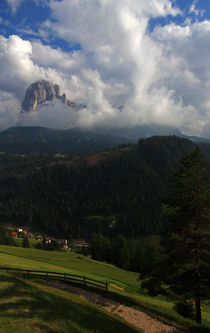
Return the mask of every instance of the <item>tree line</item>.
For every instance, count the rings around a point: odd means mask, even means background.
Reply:
[[[123,269],[130,270],[135,272],[139,272],[143,263],[145,259],[145,254],[150,251],[148,249],[152,248],[155,249],[158,244],[158,238],[152,239],[141,239],[127,238],[120,234],[115,238],[110,239],[109,237],[103,236],[102,234],[92,233],[91,237],[89,245],[90,245],[89,250],[91,255],[93,259],[110,263],[119,267]]]

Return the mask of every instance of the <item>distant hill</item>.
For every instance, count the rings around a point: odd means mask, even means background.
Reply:
[[[178,169],[180,165],[180,159],[188,152],[195,148],[195,144],[191,141],[173,136],[167,137],[154,137],[140,140],[137,145],[129,144],[109,151],[74,157],[55,159],[50,159],[48,155],[38,158],[28,155],[23,156],[1,155],[0,160],[4,165],[3,172],[0,178],[0,221],[12,221],[14,224],[33,225],[33,227],[55,235],[66,235],[71,234],[76,238],[88,238],[92,232],[101,232],[105,235],[112,237],[120,233],[130,237],[135,237],[156,232],[163,222],[160,210],[161,198],[166,195],[172,175],[172,171]],[[46,163],[42,160],[46,158]]]
[[[202,142],[210,143],[210,139],[208,138],[193,136],[189,136],[182,134],[182,133],[178,128],[170,126],[162,125],[151,124],[149,125],[138,125],[131,127],[119,127],[114,129],[114,132],[117,137],[122,137],[134,142],[137,141],[142,138],[148,138],[154,136],[168,136],[173,135],[177,136],[181,138],[185,138],[197,143]],[[109,134],[113,133],[113,129],[109,128],[95,128],[94,130],[99,132],[100,133]]]
[[[31,127],[13,127],[8,129],[0,134],[0,152],[20,154],[39,152],[37,153],[69,153],[73,154],[90,153],[97,151],[111,148],[127,141],[127,139],[121,138],[106,134],[94,133],[89,131],[85,131],[77,129],[61,130],[33,126]]]
[[[185,138],[197,143],[210,143],[210,139],[209,138],[201,137],[193,136],[181,135],[181,137]]]
[[[164,136],[175,135],[181,137],[183,136],[181,132],[180,132],[178,128],[168,126],[153,124],[149,124],[151,125],[138,125],[130,127],[118,127],[114,128],[114,132],[116,136],[125,138],[125,137],[129,139],[129,140],[136,141],[140,139],[141,138],[147,138],[153,136]],[[113,133],[113,129],[111,128],[95,128],[96,133],[98,131],[105,134],[109,134]]]
[[[86,154],[113,148],[123,143],[136,142],[140,139],[150,137],[153,135],[175,135],[181,137],[183,137],[201,145],[205,142],[205,150],[208,150],[209,139],[204,138],[183,136],[177,129],[161,126],[153,128],[152,126],[137,126],[133,128],[121,129],[99,129],[89,130],[89,131],[76,128],[66,130],[45,128],[37,126],[30,126],[26,127],[12,127],[0,133],[0,152],[15,154],[46,153],[53,153]]]

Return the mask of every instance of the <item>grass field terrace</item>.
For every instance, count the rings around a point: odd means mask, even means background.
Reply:
[[[137,273],[126,271],[106,263],[99,262],[69,251],[47,251],[30,248],[26,248],[7,246],[0,246],[0,266],[12,267],[16,268],[51,271],[67,273],[84,276],[109,283],[109,292],[107,296],[125,304],[139,308],[165,322],[169,322],[184,326],[189,329],[189,332],[201,332],[205,333],[210,332],[210,306],[208,303],[203,306],[203,322],[201,326],[189,319],[185,319],[177,314],[173,309],[173,302],[165,299],[164,297],[150,297],[141,291]],[[0,312],[3,322],[8,319],[8,323],[5,327],[12,324],[17,325],[20,320],[23,326],[23,318],[21,319],[21,311],[25,311],[24,318],[31,324],[27,327],[34,327],[34,330],[28,330],[24,328],[21,332],[69,332],[67,326],[72,328],[71,332],[112,332],[105,326],[97,330],[91,326],[91,320],[94,320],[92,315],[96,310],[96,316],[98,315],[101,319],[110,321],[117,320],[115,325],[128,325],[115,316],[107,319],[108,314],[85,301],[77,300],[77,297],[72,295],[71,300],[75,305],[70,304],[69,293],[66,291],[56,290],[54,288],[43,285],[40,281],[29,279],[18,278],[13,275],[1,272],[1,286],[0,291],[1,295]],[[89,323],[87,327],[77,326],[79,321],[66,323],[65,315],[69,318],[68,309],[72,307],[79,312],[78,303],[86,304],[80,307],[86,313],[90,320],[84,319]],[[61,326],[57,327],[56,320],[48,327],[45,321],[45,317],[50,317],[54,318],[54,312],[53,307],[62,308],[61,303],[65,305],[62,311],[63,317]],[[8,315],[9,307],[1,304],[8,304],[8,302],[12,304],[16,302],[20,303],[20,313],[12,319]],[[37,309],[39,318],[39,310],[47,315],[42,317],[43,327],[44,328],[40,329],[38,320],[31,314],[35,313],[33,307],[37,308],[40,302],[40,309]],[[129,326],[121,332],[140,332]],[[24,310],[24,305],[26,301],[28,307],[33,310]],[[0,332],[12,332],[12,328],[2,331],[0,326]],[[78,313],[73,315],[75,319],[83,314]],[[33,297],[28,291],[28,287],[32,291]],[[20,297],[21,286],[23,286],[23,291]],[[47,311],[48,303],[49,299],[50,308]],[[17,299],[21,298],[20,302]]]

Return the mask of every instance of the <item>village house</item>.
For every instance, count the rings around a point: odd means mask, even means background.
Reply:
[[[68,240],[64,239],[58,239],[57,241],[60,246],[64,248],[68,249]]]
[[[38,235],[34,237],[34,239],[39,241],[42,242],[43,238],[41,235]]]
[[[53,244],[51,243],[57,244],[61,247],[66,249],[70,248],[68,246],[68,240],[66,239],[58,239],[49,237],[45,237],[39,234],[40,235],[36,235],[36,236],[24,229],[19,227],[15,230],[18,230],[16,231],[11,232],[12,237],[17,238],[17,237],[22,238],[28,238],[36,240],[40,242],[45,242],[45,244]],[[84,245],[79,245],[82,246],[86,246]]]
[[[23,238],[28,238],[27,231],[25,230],[24,229],[21,233],[20,231],[18,237]]]
[[[27,236],[28,237],[26,238],[35,239],[35,237],[32,233],[28,233]]]

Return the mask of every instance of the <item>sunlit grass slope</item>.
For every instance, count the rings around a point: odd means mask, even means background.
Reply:
[[[109,264],[103,263],[89,259],[77,254],[69,252],[55,252],[39,250],[30,248],[28,249],[18,247],[0,246],[0,265],[12,267],[63,272],[81,275],[94,278],[98,280],[109,282],[109,293],[108,296],[114,299],[127,304],[133,305],[150,313],[154,316],[155,315],[165,321],[170,320],[186,327],[190,328],[190,332],[201,332],[210,333],[210,307],[207,303],[202,310],[203,322],[201,327],[191,320],[185,319],[177,314],[173,309],[174,302],[165,299],[164,297],[151,297],[142,292],[139,287],[140,283],[137,273],[125,271]],[[124,290],[116,289],[117,286]]]
[[[108,281],[108,282],[124,289],[130,293],[136,293],[139,287],[138,274],[136,273],[125,271],[109,264],[103,263],[89,259],[85,257],[74,253],[68,252],[47,251],[30,248],[29,249],[9,246],[0,246],[0,266],[16,267],[26,269],[45,270],[69,273],[83,275],[104,281]]]
[[[27,280],[4,274],[0,274],[0,332],[5,333],[38,333],[42,332],[59,333],[66,332],[77,333],[81,332],[84,333],[105,332],[114,333],[118,332],[127,333],[136,333],[140,331],[132,327],[118,317],[108,313],[85,301],[67,292]]]

